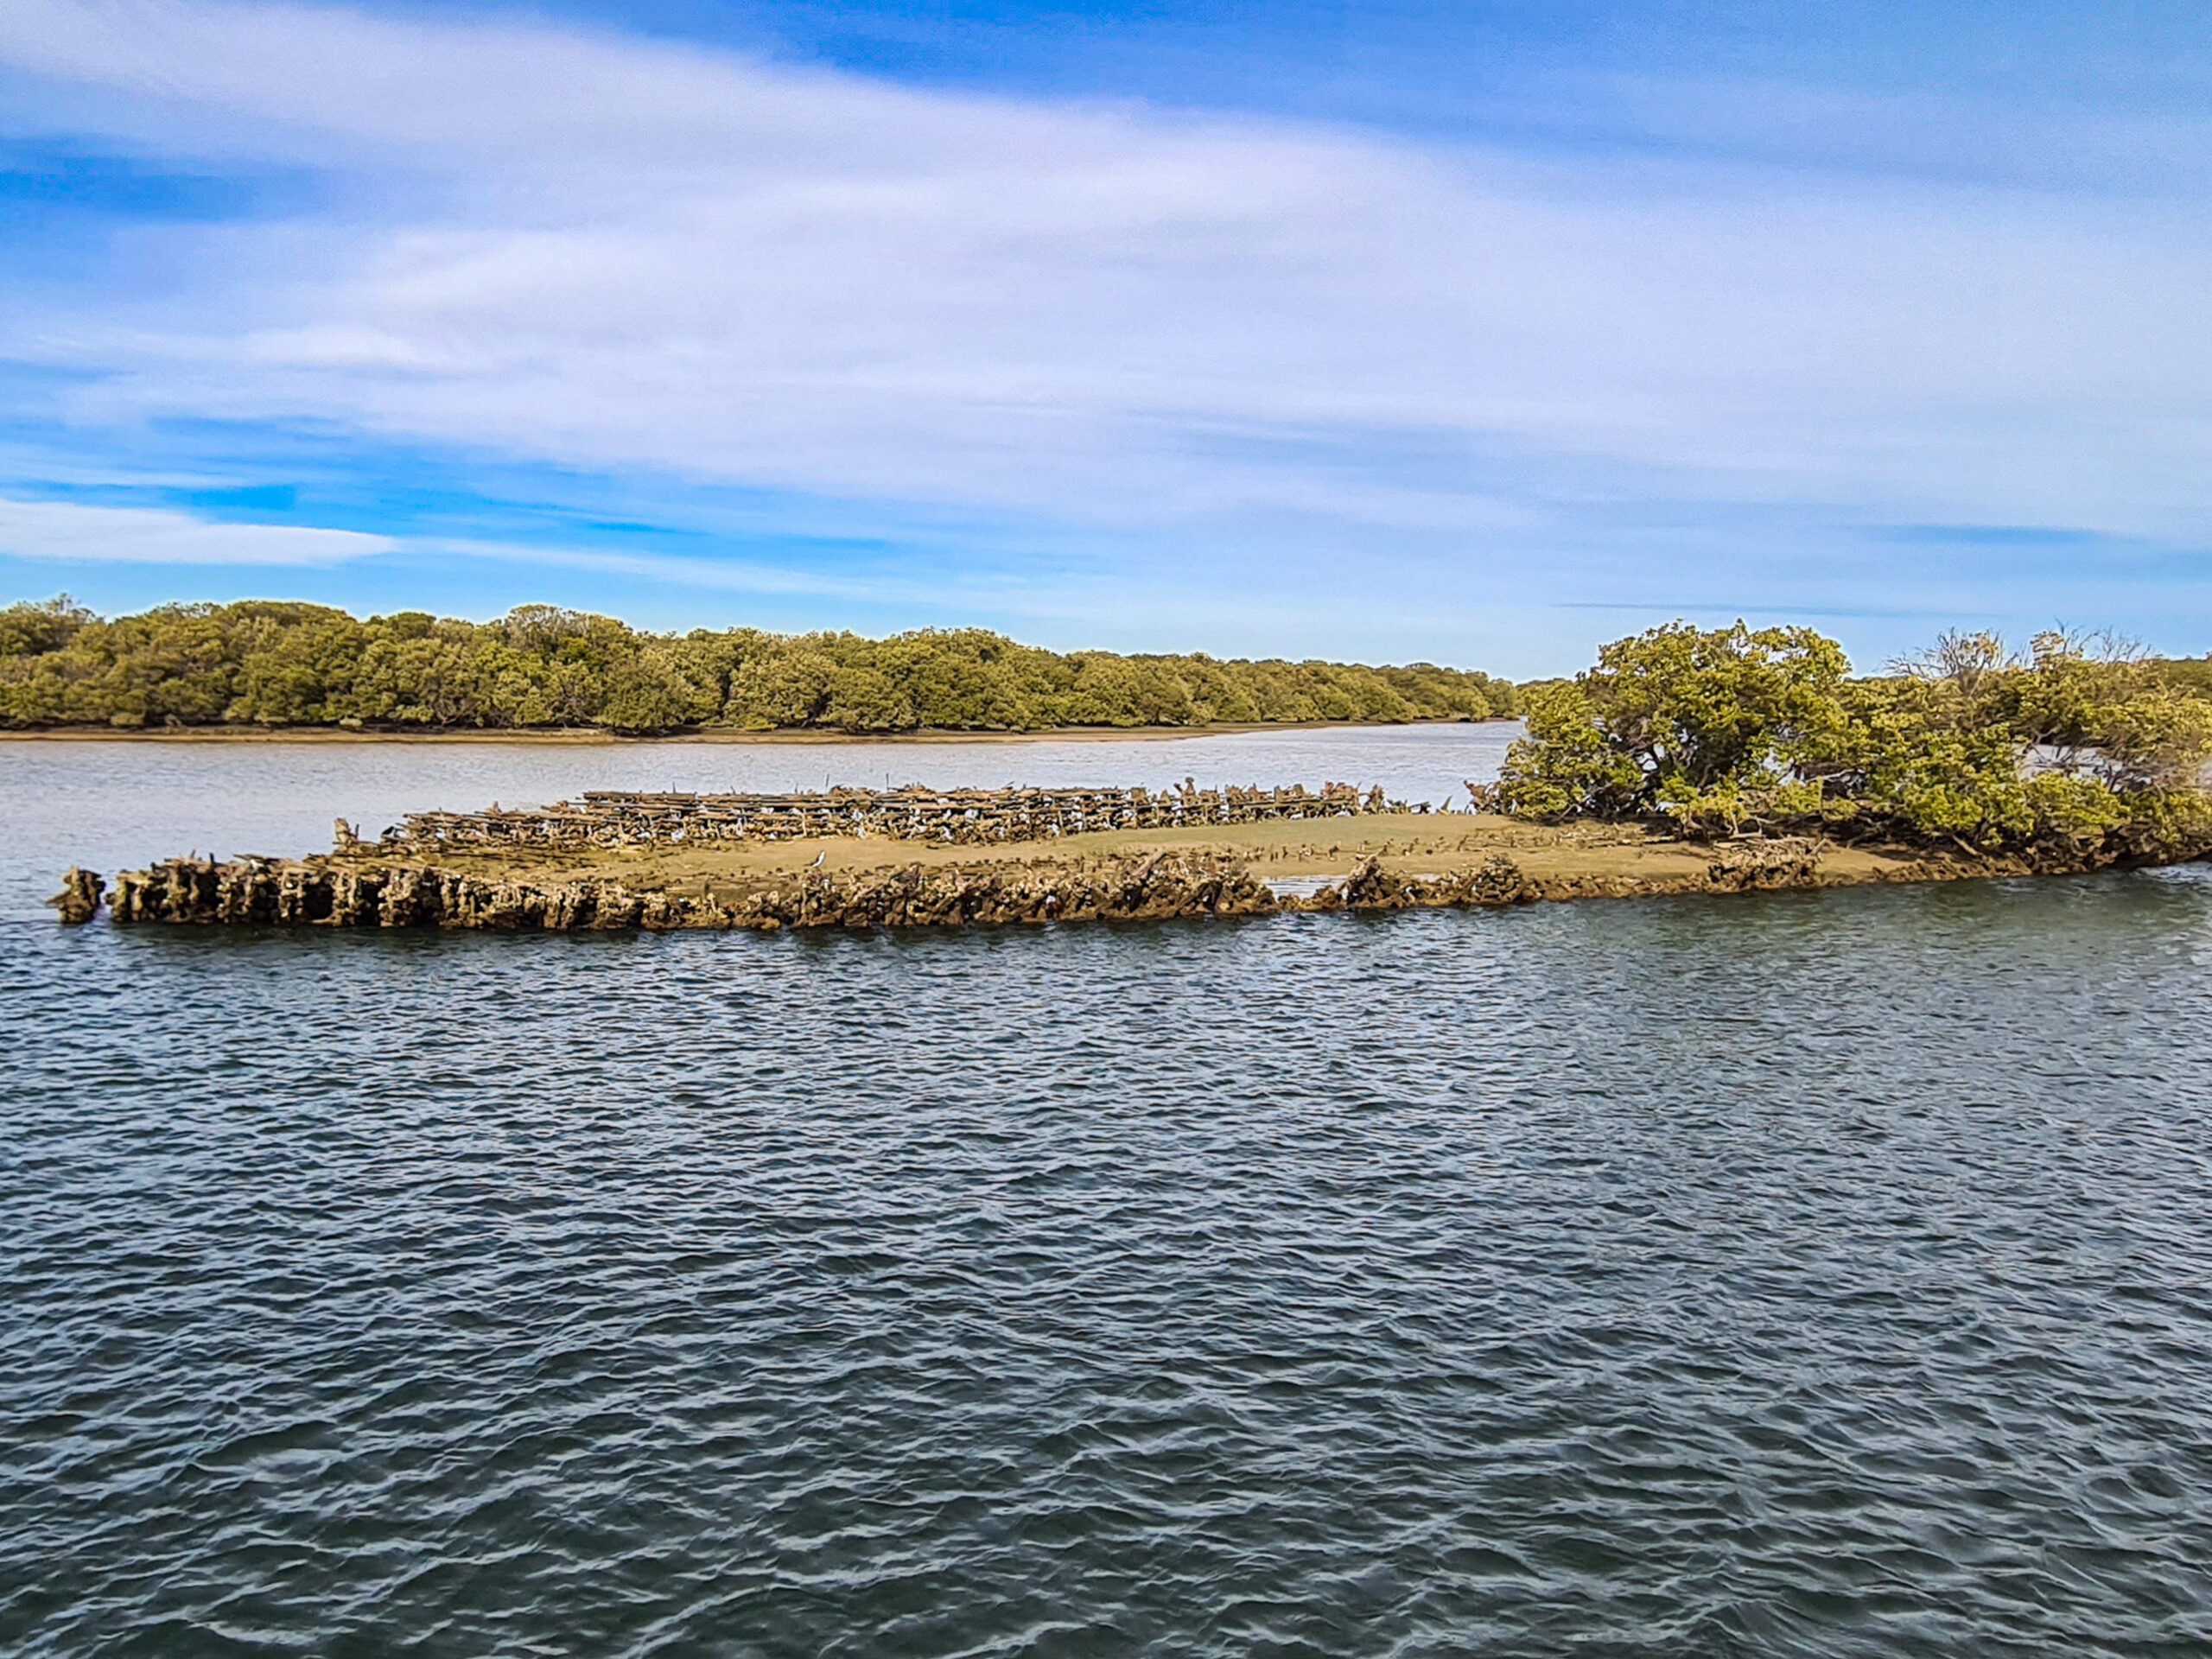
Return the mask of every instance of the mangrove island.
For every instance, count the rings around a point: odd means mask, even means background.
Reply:
[[[1547,899],[2067,874],[2176,863],[2212,855],[2212,701],[2155,662],[2100,640],[2051,632],[2017,656],[1990,635],[1953,634],[1883,676],[1855,679],[1838,645],[1806,627],[1700,630],[1679,622],[1608,645],[1584,674],[1528,690],[1528,725],[1494,783],[1469,782],[1465,810],[1438,810],[1344,785],[1173,789],[839,790],[780,796],[595,792],[554,807],[415,813],[371,842],[341,821],[332,852],[307,859],[172,859],[115,879],[73,869],[55,902],[66,921],[86,921],[105,903],[116,921],[547,930],[938,925],[1503,905]]]

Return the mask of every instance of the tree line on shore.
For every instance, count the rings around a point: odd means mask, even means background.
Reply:
[[[1052,652],[978,629],[915,631],[874,640],[846,632],[782,635],[749,628],[666,634],[641,632],[608,617],[531,604],[484,624],[409,611],[362,619],[328,607],[277,601],[172,605],[106,620],[63,598],[0,609],[0,728],[231,726],[408,729],[595,728],[636,734],[711,728],[889,733],[921,728],[1022,731],[1070,726],[1133,727],[1308,721],[1387,722],[1491,718],[1520,711],[1511,681],[1423,664],[1399,667],[1097,652]]]
[[[1570,680],[1523,688],[1528,734],[1510,748],[1493,803],[1516,816],[1554,822],[1580,818],[1663,823],[1694,836],[1816,835],[1839,840],[1899,840],[1984,853],[2099,847],[2145,858],[2212,849],[2212,801],[2204,786],[2212,755],[2212,661],[2162,661],[2113,636],[2047,631],[2018,652],[1990,632],[1952,632],[1879,676],[1855,678],[1839,644],[1806,627],[1699,629],[1678,622],[1603,646],[1595,666]]]

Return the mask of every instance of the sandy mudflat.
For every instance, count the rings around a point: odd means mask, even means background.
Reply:
[[[1599,825],[1544,827],[1493,815],[1371,813],[1362,817],[1102,832],[1029,842],[955,845],[893,840],[836,838],[525,854],[455,848],[435,855],[440,867],[494,880],[594,880],[679,896],[796,875],[810,869],[848,874],[892,869],[1068,865],[1169,851],[1222,856],[1244,862],[1263,882],[1341,880],[1374,861],[1393,875],[1408,878],[1445,877],[1474,870],[1503,855],[1533,881],[1551,886],[1661,892],[1708,888],[1722,850],[1632,827]],[[1926,855],[1899,849],[1823,848],[1805,885],[1854,885],[1924,869]]]

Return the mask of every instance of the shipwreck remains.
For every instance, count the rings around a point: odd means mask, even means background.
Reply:
[[[1258,914],[1279,908],[1275,898],[1240,859],[1201,850],[1174,849],[1124,857],[1071,861],[1010,861],[846,871],[811,868],[771,874],[694,894],[633,889],[620,880],[597,878],[510,880],[434,868],[334,860],[175,859],[118,876],[109,908],[115,922],[566,931],[586,930],[909,926]]]
[[[1512,906],[1547,900],[1726,893],[2065,873],[2111,867],[2109,859],[2060,864],[2009,859],[1900,859],[1883,868],[1847,872],[1821,868],[1821,843],[1797,841],[1706,852],[1689,868],[1666,874],[1533,869],[1500,849],[1440,874],[1394,870],[1372,855],[1309,893],[1280,892],[1236,854],[1204,847],[1175,847],[1098,857],[984,858],[839,870],[816,866],[722,875],[688,892],[604,875],[483,874],[455,868],[385,861],[370,850],[304,860],[175,858],[117,875],[106,905],[117,924],[531,931],[823,929],[1024,924]],[[66,923],[88,921],[101,903],[102,878],[73,869],[54,902]]]
[[[62,891],[46,901],[58,912],[60,919],[66,925],[81,925],[91,920],[99,909],[106,884],[103,877],[96,873],[73,866],[64,874]]]
[[[2145,849],[2112,836],[2004,855],[1912,845],[1835,845],[1817,837],[1689,838],[1652,825],[1543,826],[1472,813],[1432,814],[1341,785],[1305,789],[1198,791],[1178,790],[837,791],[793,796],[592,793],[567,806],[515,811],[416,814],[372,843],[340,820],[333,853],[315,857],[170,858],[111,878],[73,868],[53,902],[64,923],[85,924],[105,907],[118,925],[520,931],[889,928],[1510,906],[1541,900],[1777,890],[2099,871],[2207,857],[2212,848],[2196,841]],[[1270,825],[1313,819],[1312,831]]]
[[[429,811],[409,815],[378,843],[382,849],[431,852],[461,848],[576,849],[852,837],[956,844],[991,844],[1038,841],[1108,830],[1210,826],[1427,810],[1387,800],[1383,791],[1331,783],[1313,792],[1304,786],[1199,789],[1188,779],[1179,789],[1149,792],[1143,788],[933,790],[918,785],[883,791],[842,787],[817,793],[773,794],[586,791],[578,801],[548,807],[474,812]]]

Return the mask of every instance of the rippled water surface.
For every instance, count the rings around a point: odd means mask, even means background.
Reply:
[[[507,938],[62,930],[30,914],[70,857],[320,845],[330,817],[669,779],[671,751],[225,749],[0,745],[0,1649],[13,1654],[2204,1654],[2212,1637],[2212,872],[1445,913],[836,937]],[[891,759],[899,776],[1152,779],[1456,779],[1489,734],[1384,734],[1363,765],[1160,745],[1073,757],[1027,746]]]

